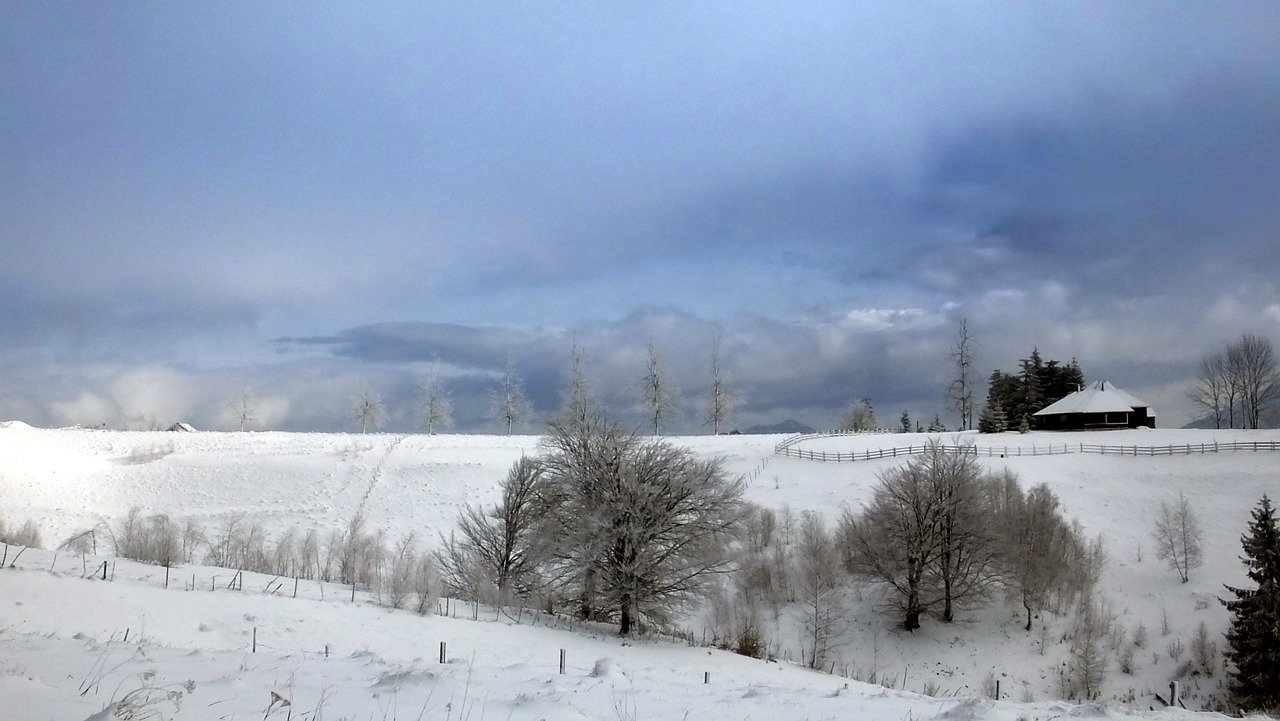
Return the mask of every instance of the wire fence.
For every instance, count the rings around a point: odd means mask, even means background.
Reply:
[[[1085,444],[1066,444],[998,446],[927,444],[889,447],[847,452],[818,451],[796,447],[804,441],[852,434],[846,433],[814,433],[785,439],[775,446],[774,455],[823,462],[851,462],[915,456],[936,447],[947,453],[957,453],[988,457],[1048,456],[1080,453],[1085,454],[1152,457],[1159,456],[1192,455],[1223,452],[1257,452],[1280,451],[1280,441],[1219,442],[1195,444],[1173,444],[1157,446]]]

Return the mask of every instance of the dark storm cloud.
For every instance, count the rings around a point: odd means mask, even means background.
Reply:
[[[0,352],[13,410],[54,422],[142,413],[143,406],[223,422],[220,398],[243,376],[273,401],[272,418],[286,428],[344,427],[342,404],[363,379],[396,401],[395,423],[409,425],[412,376],[434,356],[447,366],[465,427],[481,428],[488,391],[511,352],[542,413],[556,407],[574,337],[588,355],[603,399],[620,410],[629,404],[648,338],[662,347],[688,396],[684,425],[696,429],[710,338],[718,332],[747,399],[743,420],[789,414],[822,426],[853,396],[923,414],[936,407],[949,324],[964,314],[982,331],[986,366],[1009,368],[1033,347],[1117,374],[1112,380],[1175,405],[1199,355],[1245,330],[1280,339],[1280,139],[1279,5],[1269,0],[1169,7],[1163,4],[770,4],[547,8],[459,4],[167,5],[3,4],[0,13],[0,228]]]

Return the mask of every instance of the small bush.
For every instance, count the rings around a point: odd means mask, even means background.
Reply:
[[[1133,644],[1138,648],[1146,648],[1149,634],[1147,628],[1144,623],[1140,623],[1134,631]]]
[[[738,654],[758,659],[764,658],[767,650],[758,625],[753,622],[748,622],[739,633],[734,644],[733,651]]]
[[[0,519],[0,542],[10,545],[39,549],[43,547],[40,530],[33,520],[28,519],[19,529],[8,529]]]
[[[1128,646],[1120,651],[1118,658],[1118,664],[1121,672],[1127,675],[1133,675],[1135,668],[1135,650],[1134,646]]]
[[[1217,644],[1211,640],[1206,624],[1203,620],[1199,625],[1195,634],[1192,639],[1191,650],[1191,659],[1198,668],[1198,671],[1208,676],[1213,675],[1218,655]]]

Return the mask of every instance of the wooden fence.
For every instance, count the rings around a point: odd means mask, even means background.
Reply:
[[[1014,457],[1060,455],[1077,453],[1130,456],[1169,456],[1241,451],[1248,452],[1280,451],[1280,441],[1259,441],[1255,442],[1228,442],[1156,446],[1080,444],[1067,444],[1000,446],[951,445],[943,444],[939,446],[944,452],[972,454],[976,456],[1009,458]],[[914,456],[924,453],[933,446],[928,444],[891,447],[849,452],[831,452],[810,450],[796,447],[798,443],[808,440],[851,434],[845,433],[818,433],[795,436],[784,440],[775,446],[774,455],[824,462],[850,462]]]

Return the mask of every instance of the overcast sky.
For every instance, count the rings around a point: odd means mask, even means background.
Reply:
[[[733,426],[792,419],[829,428],[852,398],[871,397],[883,420],[947,413],[948,351],[959,318],[969,319],[983,378],[1037,349],[1047,358],[1078,359],[1088,380],[1107,379],[1154,405],[1161,426],[1182,425],[1193,412],[1184,396],[1199,358],[1250,331],[1280,344],[1280,2],[1224,2],[924,3],[508,3],[6,2],[0,5],[0,417],[46,426],[188,421],[204,429],[236,426],[226,404],[246,383],[258,399],[258,428],[351,431],[351,400],[365,383],[387,399],[390,431],[413,430],[413,389],[433,356],[453,393],[458,431],[494,430],[485,409],[509,353],[543,418],[556,410],[576,338],[596,394],[614,417],[632,418],[649,341],[684,392],[676,431],[701,432],[713,337],[723,336],[723,363],[744,400]]]

